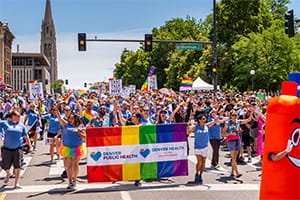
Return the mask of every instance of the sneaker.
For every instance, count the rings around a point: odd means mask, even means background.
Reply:
[[[4,179],[4,181],[3,186],[7,186],[9,181],[10,175],[8,177],[7,175]]]
[[[72,184],[75,189],[76,186],[76,182],[74,181],[73,180]]]
[[[68,184],[67,189],[73,189],[74,187],[73,182],[72,182]]]
[[[33,148],[33,151],[37,151],[37,147],[35,145]]]
[[[61,178],[67,178],[67,173],[65,169],[61,175]]]
[[[195,175],[195,183],[198,184],[202,184],[203,181],[201,176],[199,175]]]
[[[242,175],[243,174],[240,174],[236,175],[236,178],[240,178]]]
[[[134,185],[137,187],[140,187],[141,185],[141,184],[140,180],[136,180],[138,181],[135,181]]]
[[[22,187],[18,184],[16,185],[15,185],[14,189],[22,189]]]
[[[39,139],[41,141],[44,139],[43,136],[40,136]]]

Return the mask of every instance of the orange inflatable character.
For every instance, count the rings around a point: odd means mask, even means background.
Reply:
[[[266,128],[262,170],[262,177],[260,191],[260,200],[299,200],[300,198],[300,141],[300,98],[297,98],[297,88],[298,84],[294,82],[282,82],[282,95],[271,99],[268,104],[266,120]]]

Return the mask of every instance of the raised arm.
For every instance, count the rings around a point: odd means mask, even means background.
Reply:
[[[58,119],[61,125],[61,126],[65,127],[66,126],[68,122],[66,120],[62,119],[60,114],[58,110],[56,110],[54,111],[55,117],[56,115]]]

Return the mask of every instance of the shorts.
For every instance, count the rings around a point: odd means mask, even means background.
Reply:
[[[207,157],[208,155],[208,147],[204,147],[206,148],[196,149],[194,149],[195,154],[197,155],[201,155],[203,157]]]
[[[52,133],[48,132],[47,134],[47,138],[53,138],[58,134],[56,133]]]
[[[240,140],[230,140],[232,141],[228,141],[228,145],[229,151],[239,151],[241,147],[241,143]]]
[[[257,138],[258,136],[258,128],[254,128],[252,129],[251,127],[250,132],[250,136],[254,138]]]
[[[13,165],[14,169],[18,169],[21,168],[22,159],[23,155],[23,151],[22,148],[12,149],[8,149],[4,147],[2,147],[1,150],[1,154],[2,160],[1,167],[3,170],[7,170],[11,168],[11,165]]]
[[[248,147],[251,146],[251,141],[252,139],[250,135],[248,134],[242,134],[242,139],[243,145],[244,147]]]

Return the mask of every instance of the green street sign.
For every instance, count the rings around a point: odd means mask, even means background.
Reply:
[[[202,44],[176,44],[176,50],[201,50],[202,48]]]

